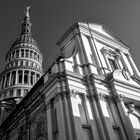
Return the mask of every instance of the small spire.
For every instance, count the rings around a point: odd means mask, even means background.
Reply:
[[[26,7],[26,10],[24,12],[26,17],[30,18],[29,11],[29,10],[31,6]]]
[[[29,35],[30,34],[31,36],[31,25],[32,25],[30,21],[30,17],[29,12],[30,6],[26,7],[26,10],[24,11],[25,15],[24,20],[22,24],[22,28],[21,35],[24,34],[28,34]]]

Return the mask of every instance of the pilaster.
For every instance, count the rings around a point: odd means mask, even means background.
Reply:
[[[98,102],[99,108],[101,119],[103,123],[104,129],[106,136],[107,140],[116,140],[116,139],[113,129],[110,118],[109,113],[107,107],[107,101],[106,100],[107,96],[106,95],[102,93],[98,93],[95,97],[96,98]]]

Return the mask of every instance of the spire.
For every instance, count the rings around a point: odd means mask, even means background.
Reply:
[[[30,6],[26,7],[26,10],[24,11],[25,15],[24,20],[22,24],[22,28],[21,35],[28,34],[26,35],[31,35],[31,27],[32,25],[30,21],[30,17],[29,12]]]
[[[26,7],[25,13],[25,17],[31,18],[30,17],[29,12],[30,6]]]

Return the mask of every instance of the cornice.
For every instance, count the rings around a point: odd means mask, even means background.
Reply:
[[[65,44],[63,43],[66,42],[66,40],[69,40],[77,34],[81,33],[79,31],[79,27],[78,23],[73,24],[69,29],[68,27],[68,29],[57,42],[56,44],[60,46],[64,46],[61,44]]]

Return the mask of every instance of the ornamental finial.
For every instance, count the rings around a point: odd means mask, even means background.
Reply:
[[[25,14],[26,17],[30,17],[29,14],[29,10],[31,6],[27,6],[29,7],[26,7]]]

